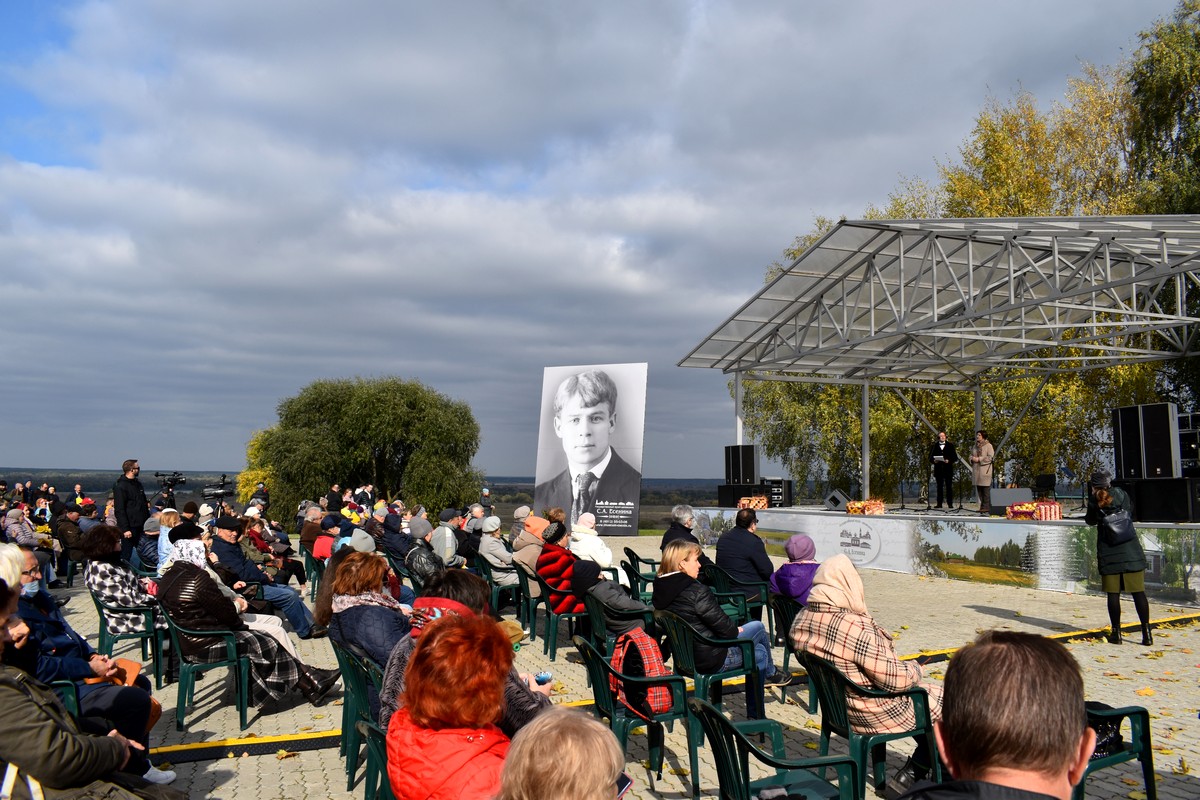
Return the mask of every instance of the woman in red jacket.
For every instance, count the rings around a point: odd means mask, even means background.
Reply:
[[[504,685],[513,660],[512,646],[492,618],[448,615],[426,626],[408,665],[402,708],[391,717],[387,737],[389,778],[395,797],[416,800],[488,800],[498,794],[504,759],[510,742],[495,724],[501,717]]]
[[[569,542],[568,531],[564,523],[565,514],[561,508],[551,508],[546,515],[552,521],[543,533],[544,545],[536,563],[536,570],[540,578],[545,581],[551,590],[551,596],[548,600],[555,613],[584,613],[586,608],[582,600],[573,594],[572,580],[574,563],[579,559],[564,546]]]

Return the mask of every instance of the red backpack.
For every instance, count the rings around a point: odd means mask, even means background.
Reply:
[[[616,638],[611,664],[614,670],[630,677],[664,677],[673,673],[665,667],[659,646],[640,626]],[[649,687],[630,687],[627,692],[625,685],[614,676],[609,675],[610,687],[617,695],[619,701],[639,717],[649,720],[652,715],[669,711],[672,705],[671,689],[664,685]]]

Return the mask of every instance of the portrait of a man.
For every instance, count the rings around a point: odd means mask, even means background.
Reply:
[[[636,535],[640,490],[640,457],[633,465],[623,458],[613,445],[614,436],[623,420],[617,384],[605,369],[587,368],[569,375],[558,383],[551,408],[553,433],[566,459],[566,467],[549,479],[538,483],[535,488],[535,504],[538,509],[561,507],[567,513],[568,525],[573,525],[585,511],[594,514],[597,521],[596,529],[603,535]],[[641,420],[634,420],[640,437]],[[638,407],[644,408],[644,396]]]

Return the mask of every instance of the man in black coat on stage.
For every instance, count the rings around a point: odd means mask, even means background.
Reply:
[[[953,471],[958,459],[954,444],[948,441],[946,431],[938,431],[938,441],[933,444],[930,450],[930,461],[933,465],[933,469],[936,486],[937,503],[935,508],[943,508],[943,496],[948,500],[948,507],[954,507],[953,480]]]

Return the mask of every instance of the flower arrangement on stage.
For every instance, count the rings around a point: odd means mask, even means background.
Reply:
[[[1006,519],[1033,520],[1036,510],[1036,504],[1033,502],[1023,502],[1008,506],[1006,510]]]
[[[864,501],[850,501],[846,503],[846,513],[853,515],[883,515],[886,510],[885,503],[880,499],[876,498],[872,498]]]

